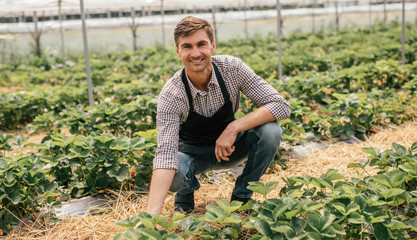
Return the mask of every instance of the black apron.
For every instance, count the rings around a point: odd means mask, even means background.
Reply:
[[[192,154],[214,154],[215,144],[216,141],[221,134],[228,125],[230,123],[235,120],[232,104],[223,79],[216,65],[213,62],[213,68],[225,102],[223,106],[211,117],[206,117],[194,112],[193,101],[186,75],[184,68],[182,72],[182,81],[184,84],[190,106],[188,118],[184,123],[180,125],[179,136],[179,151],[182,152]]]

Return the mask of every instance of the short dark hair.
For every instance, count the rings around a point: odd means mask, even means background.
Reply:
[[[174,37],[176,46],[178,47],[180,37],[186,37],[192,34],[201,29],[205,30],[212,44],[214,40],[214,31],[212,26],[206,20],[197,18],[192,16],[187,16],[178,23],[174,31]]]

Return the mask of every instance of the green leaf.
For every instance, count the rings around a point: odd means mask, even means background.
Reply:
[[[417,217],[415,217],[407,221],[404,222],[409,226],[415,231],[417,231]]]
[[[318,187],[322,188],[326,188],[333,189],[333,184],[330,180],[326,179],[318,178],[313,178],[312,180],[312,184]]]
[[[255,220],[254,224],[253,224],[257,231],[263,235],[264,236],[269,237],[267,236],[272,236],[272,231],[268,222],[263,219],[258,219],[256,220]]]
[[[198,220],[196,216],[192,215],[191,216],[184,219],[180,222],[180,226],[181,226],[183,230],[187,232],[187,235],[191,233],[193,233],[206,226],[207,225],[205,222],[201,221]]]
[[[146,229],[139,229],[140,233],[148,239],[154,240],[158,240],[162,239],[162,237],[159,231],[154,229],[148,229],[144,228]]]
[[[115,222],[116,225],[124,227],[134,227],[138,222],[139,224],[140,220],[139,215],[135,215],[137,216],[133,216],[128,218],[124,220],[122,220]]]
[[[109,147],[110,149],[118,151],[128,150],[130,147],[130,139],[126,136],[121,136],[119,137],[113,141],[111,143]]]
[[[21,199],[21,195],[19,190],[17,189],[15,190],[9,194],[8,193],[9,198],[12,202],[14,205],[18,205],[20,203]]]
[[[380,193],[382,197],[384,197],[386,199],[391,198],[389,197],[396,196],[401,194],[406,191],[404,189],[396,188],[391,188],[385,191],[383,191]]]
[[[355,199],[355,204],[356,202],[359,206],[361,210],[361,211],[365,210],[366,206],[367,206],[367,202],[365,197],[362,195],[357,195],[356,197],[355,195],[354,201]]]
[[[363,219],[361,214],[357,212],[353,212],[348,215],[347,220],[349,223],[356,224],[363,224]]]
[[[310,202],[303,206],[303,211],[307,212],[317,210],[323,208],[324,204],[325,203],[314,202]]]
[[[358,163],[349,163],[347,166],[347,168],[362,168],[362,166]]]
[[[117,176],[116,175],[116,179],[120,182],[123,181],[129,177],[129,169],[127,165],[121,165]]]
[[[208,211],[208,213],[212,213],[213,214],[217,217],[221,217],[225,215],[226,213],[226,211],[220,207],[211,205],[207,205],[206,208]]]
[[[9,166],[7,162],[2,159],[0,159],[0,173],[1,171],[1,170],[5,170],[9,168]]]
[[[304,193],[305,192],[298,189],[293,189],[287,192],[287,196],[290,198],[295,199],[302,196]]]
[[[371,223],[378,223],[383,222],[391,218],[385,213],[381,212],[373,212],[371,216]]]
[[[249,182],[249,186],[247,188],[262,195],[266,198],[266,195],[269,193],[278,186],[278,182],[268,182],[265,184],[261,182]]]
[[[294,181],[299,182],[305,185],[309,185],[311,182],[311,178],[312,180],[311,176],[305,175],[301,175],[303,176],[298,176],[290,177],[289,179],[293,180]]]
[[[307,224],[308,223],[304,220],[296,217],[292,217],[291,222],[292,220],[292,224],[296,233],[297,236],[301,231],[303,231],[305,227]]]
[[[373,148],[362,148],[362,151],[371,155],[370,156],[369,158],[373,158],[377,156],[378,155],[377,151]]]
[[[114,177],[120,182],[124,181],[125,180],[129,177],[129,170],[128,166],[124,164],[119,164],[121,165],[111,167],[107,172],[107,173],[109,176],[110,177]]]
[[[417,142],[414,142],[411,147],[411,149],[410,147],[411,151],[414,151],[412,152],[417,151]]]
[[[333,169],[329,169],[325,174],[321,175],[321,177],[319,178],[327,179],[331,181],[336,180],[345,179],[345,176],[342,175],[337,173],[339,170]]]
[[[378,174],[380,175],[374,175],[372,179],[376,182],[389,188],[390,188],[394,187],[392,186],[390,180],[388,176],[383,174]]]
[[[292,231],[293,233],[294,231],[289,225],[287,222],[283,222],[281,221],[279,222],[275,222],[275,223],[272,227],[271,225],[271,230],[272,230],[276,232],[287,234],[287,233]]]
[[[404,172],[397,169],[388,173],[392,187],[396,188],[401,186],[405,181],[407,176],[407,173]]]
[[[390,237],[388,231],[388,230],[383,224],[379,223],[374,223],[376,224],[372,224],[372,225],[374,229],[374,234],[376,238],[376,239],[381,240],[385,240],[390,239]]]
[[[331,225],[332,229],[333,227],[332,232],[339,235],[346,235],[346,232],[342,226],[336,223],[332,223]]]
[[[406,149],[405,147],[401,145],[396,143],[392,143],[392,145],[394,149],[396,152],[397,153],[401,156],[405,154],[406,153]]]
[[[312,232],[306,232],[306,234],[309,240],[320,240],[322,239],[318,233]]]
[[[99,135],[101,136],[96,136],[92,138],[96,140],[97,140],[104,144],[114,139],[111,137],[109,136],[111,135]]]
[[[219,205],[218,206],[225,210],[226,213],[230,213],[237,210],[238,209],[242,206],[242,202],[236,201],[232,201],[230,204],[228,200],[222,199],[223,200],[218,200],[215,202]]]
[[[282,214],[288,209],[288,205],[285,203],[281,203],[283,204],[276,205],[276,206],[273,212],[274,220],[276,220],[281,217],[282,217]]]
[[[136,150],[137,151],[145,149],[146,144],[145,143],[146,139],[144,138],[138,137],[134,137],[136,138],[132,138],[130,142],[130,147]]]
[[[406,229],[410,228],[409,225],[403,222],[393,219],[392,219],[390,223],[388,224],[384,224],[385,226],[390,228],[393,229]]]
[[[316,211],[312,211],[307,213],[307,222],[315,231],[319,233],[325,230],[325,229],[331,225],[336,218],[336,216],[327,211],[324,211],[323,214],[320,213]]]
[[[235,214],[230,213],[225,216],[219,219],[218,222],[222,224],[229,224],[240,223],[242,221],[239,216]]]

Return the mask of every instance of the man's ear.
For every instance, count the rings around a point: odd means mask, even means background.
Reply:
[[[213,40],[212,46],[213,48],[212,53],[214,53],[216,49],[216,42],[214,38]]]
[[[180,57],[179,50],[177,46],[176,47],[176,52],[178,57]]]

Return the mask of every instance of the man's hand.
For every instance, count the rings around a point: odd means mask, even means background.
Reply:
[[[237,136],[237,132],[234,131],[229,128],[230,124],[223,132],[216,141],[215,150],[215,155],[218,162],[222,160],[227,161],[229,161],[228,155],[229,156],[234,152],[235,148],[233,145],[235,141]]]
[[[259,107],[259,108],[252,112],[230,123],[219,137],[216,142],[215,151],[216,158],[219,163],[222,160],[229,161],[228,155],[229,156],[234,152],[235,148],[233,145],[237,137],[237,133],[248,130],[261,125],[275,120],[275,117],[271,114],[267,108],[263,107]]]

